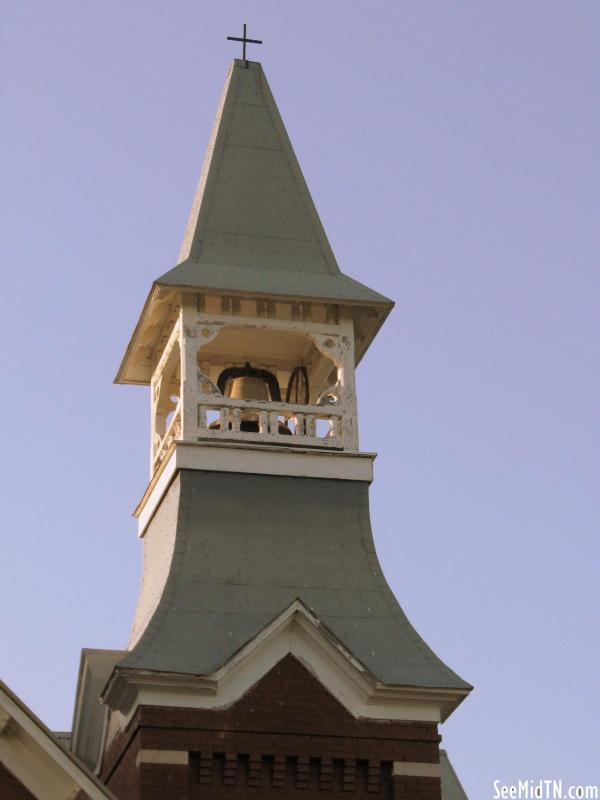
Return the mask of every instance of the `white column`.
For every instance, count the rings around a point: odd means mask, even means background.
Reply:
[[[359,451],[357,402],[355,380],[355,349],[353,319],[345,315],[340,321],[341,334],[339,343],[340,351],[340,362],[338,366],[338,379],[342,388],[341,397],[342,415],[342,440],[344,444],[344,448],[353,451]]]
[[[197,414],[198,396],[198,369],[197,362],[198,340],[197,313],[195,305],[185,299],[182,305],[179,323],[181,327],[180,343],[181,351],[181,379],[182,441],[196,441],[198,434]]]

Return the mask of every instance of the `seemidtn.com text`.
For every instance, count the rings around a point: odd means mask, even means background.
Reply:
[[[494,789],[493,800],[599,800],[600,796],[598,785],[565,785],[562,780],[544,779],[540,780],[522,780],[512,784],[504,784],[499,780],[495,780],[493,784]]]

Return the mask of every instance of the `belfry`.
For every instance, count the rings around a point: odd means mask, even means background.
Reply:
[[[143,579],[127,650],[83,650],[71,742],[73,751],[118,798],[176,800],[315,797],[440,800],[452,770],[439,746],[438,727],[472,689],[437,657],[412,627],[386,583],[375,552],[369,519],[369,492],[374,454],[361,452],[354,372],[393,306],[390,300],[341,272],[320,221],[260,63],[236,59],[229,70],[177,264],[154,281],[117,374],[116,382],[150,387],[150,481],[135,513],[143,546]]]

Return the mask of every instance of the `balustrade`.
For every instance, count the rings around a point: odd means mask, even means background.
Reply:
[[[280,444],[337,449],[343,449],[342,432],[342,411],[340,407],[330,406],[302,405],[279,402],[252,401],[212,395],[203,398],[197,405],[197,432],[196,441],[211,439],[246,441],[267,444]],[[154,470],[161,464],[173,442],[181,439],[182,427],[180,402],[173,413],[163,437],[156,433],[153,456]],[[248,426],[257,429],[247,430]]]
[[[162,437],[157,433],[155,437],[155,441],[153,459],[154,468],[158,467],[164,459],[169,448],[174,441],[180,438],[181,432],[181,404],[178,404],[166,429],[165,433]]]
[[[341,437],[341,409],[331,406],[301,405],[282,402],[269,402],[210,396],[198,403],[197,414],[198,438],[233,439],[253,441],[261,443],[295,444],[305,446],[316,446],[342,449]],[[243,422],[252,422],[246,428],[255,426],[256,430],[244,430]]]

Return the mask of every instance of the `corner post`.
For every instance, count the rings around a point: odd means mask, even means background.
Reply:
[[[180,345],[181,349],[181,387],[182,409],[182,440],[187,441],[195,441],[197,437],[198,372],[197,359],[198,341],[198,325],[197,312],[193,298],[185,295],[182,297],[180,323],[181,327]]]
[[[344,448],[354,452],[359,450],[357,403],[355,379],[355,346],[353,321],[351,315],[344,313],[340,320],[341,333],[340,338],[340,365],[338,369],[338,379],[342,388],[341,396],[342,412],[342,440],[344,444]]]

